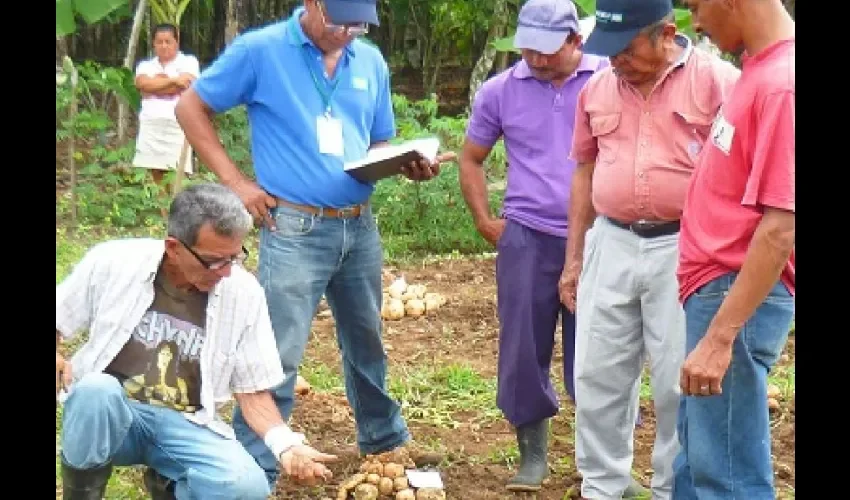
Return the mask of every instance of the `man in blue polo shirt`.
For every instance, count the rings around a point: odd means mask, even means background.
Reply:
[[[286,380],[273,394],[283,416],[291,415],[296,374],[308,340],[312,319],[322,295],[326,296],[336,321],[338,341],[342,354],[346,391],[356,422],[358,443],[361,453],[381,453],[404,445],[411,438],[398,406],[386,390],[386,356],[382,346],[380,313],[382,252],[381,241],[368,200],[375,186],[354,179],[343,171],[343,162],[364,158],[368,149],[384,145],[395,133],[387,63],[376,48],[356,38],[366,32],[369,24],[378,24],[375,0],[305,0],[289,19],[239,35],[181,98],[176,114],[190,144],[221,181],[236,191],[257,221],[263,224],[260,235],[259,278],[265,290]],[[208,113],[220,113],[244,103],[248,110],[256,182],[245,177],[230,159],[216,135]],[[237,437],[265,470],[270,481],[276,481],[278,461],[246,422],[240,408],[234,410],[233,424]],[[411,163],[404,175],[414,180],[427,180],[438,174],[440,162],[454,158],[450,152],[433,162]]]

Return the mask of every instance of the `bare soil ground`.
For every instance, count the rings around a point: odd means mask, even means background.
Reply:
[[[495,376],[498,325],[495,308],[494,260],[448,260],[388,270],[395,273],[402,271],[409,282],[424,283],[429,289],[446,295],[449,301],[435,315],[385,322],[385,343],[392,370],[459,363],[471,367],[486,378]],[[463,500],[502,499],[514,497],[503,487],[512,474],[511,460],[493,451],[506,449],[515,442],[511,429],[501,420],[483,425],[477,424],[473,412],[454,414],[457,427],[449,428],[414,423],[410,425],[414,438],[421,442],[432,443],[447,454],[447,463],[440,468],[448,498]],[[356,471],[360,461],[356,451],[353,418],[343,394],[314,391],[298,401],[292,420],[293,425],[304,429],[315,446],[326,451],[338,451],[342,460],[333,466],[335,477],[326,487],[309,490],[286,485],[282,480],[278,485],[277,498],[298,499],[336,498],[337,485]],[[573,409],[568,397],[563,394],[561,411],[554,420],[549,459],[551,474],[543,491],[531,498],[548,499],[577,498],[581,479],[574,466],[573,429]],[[777,492],[794,491],[794,397],[772,415]],[[334,336],[333,319],[320,311],[314,323],[313,334],[306,354],[309,361],[339,373],[339,357]],[[655,422],[651,401],[642,401],[643,426],[636,430],[633,469],[648,487],[652,471],[650,462]],[[794,364],[794,339],[792,335],[781,365]],[[556,358],[553,364],[553,376],[560,380],[560,345],[556,345]]]

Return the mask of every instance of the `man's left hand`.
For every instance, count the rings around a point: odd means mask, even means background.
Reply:
[[[447,152],[437,156],[433,162],[429,162],[426,158],[418,161],[411,162],[408,166],[402,167],[402,173],[408,178],[414,181],[426,181],[436,177],[439,173],[441,164],[450,161],[456,160],[456,154],[452,152]]]
[[[698,396],[708,396],[722,394],[722,381],[731,362],[733,347],[733,342],[720,341],[710,327],[705,336],[700,340],[695,348],[687,357],[683,365],[680,380],[680,387],[683,395]]]

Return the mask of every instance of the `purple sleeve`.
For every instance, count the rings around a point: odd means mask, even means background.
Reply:
[[[497,80],[491,79],[482,85],[474,98],[471,115],[468,123],[466,135],[472,142],[485,147],[491,147],[495,144],[502,134],[500,111],[499,94],[501,79]]]

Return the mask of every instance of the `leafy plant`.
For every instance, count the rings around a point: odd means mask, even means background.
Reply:
[[[92,24],[102,20],[118,9],[127,6],[129,0],[56,0],[56,36],[64,36],[76,32],[77,28],[76,18],[79,16],[88,24]]]

